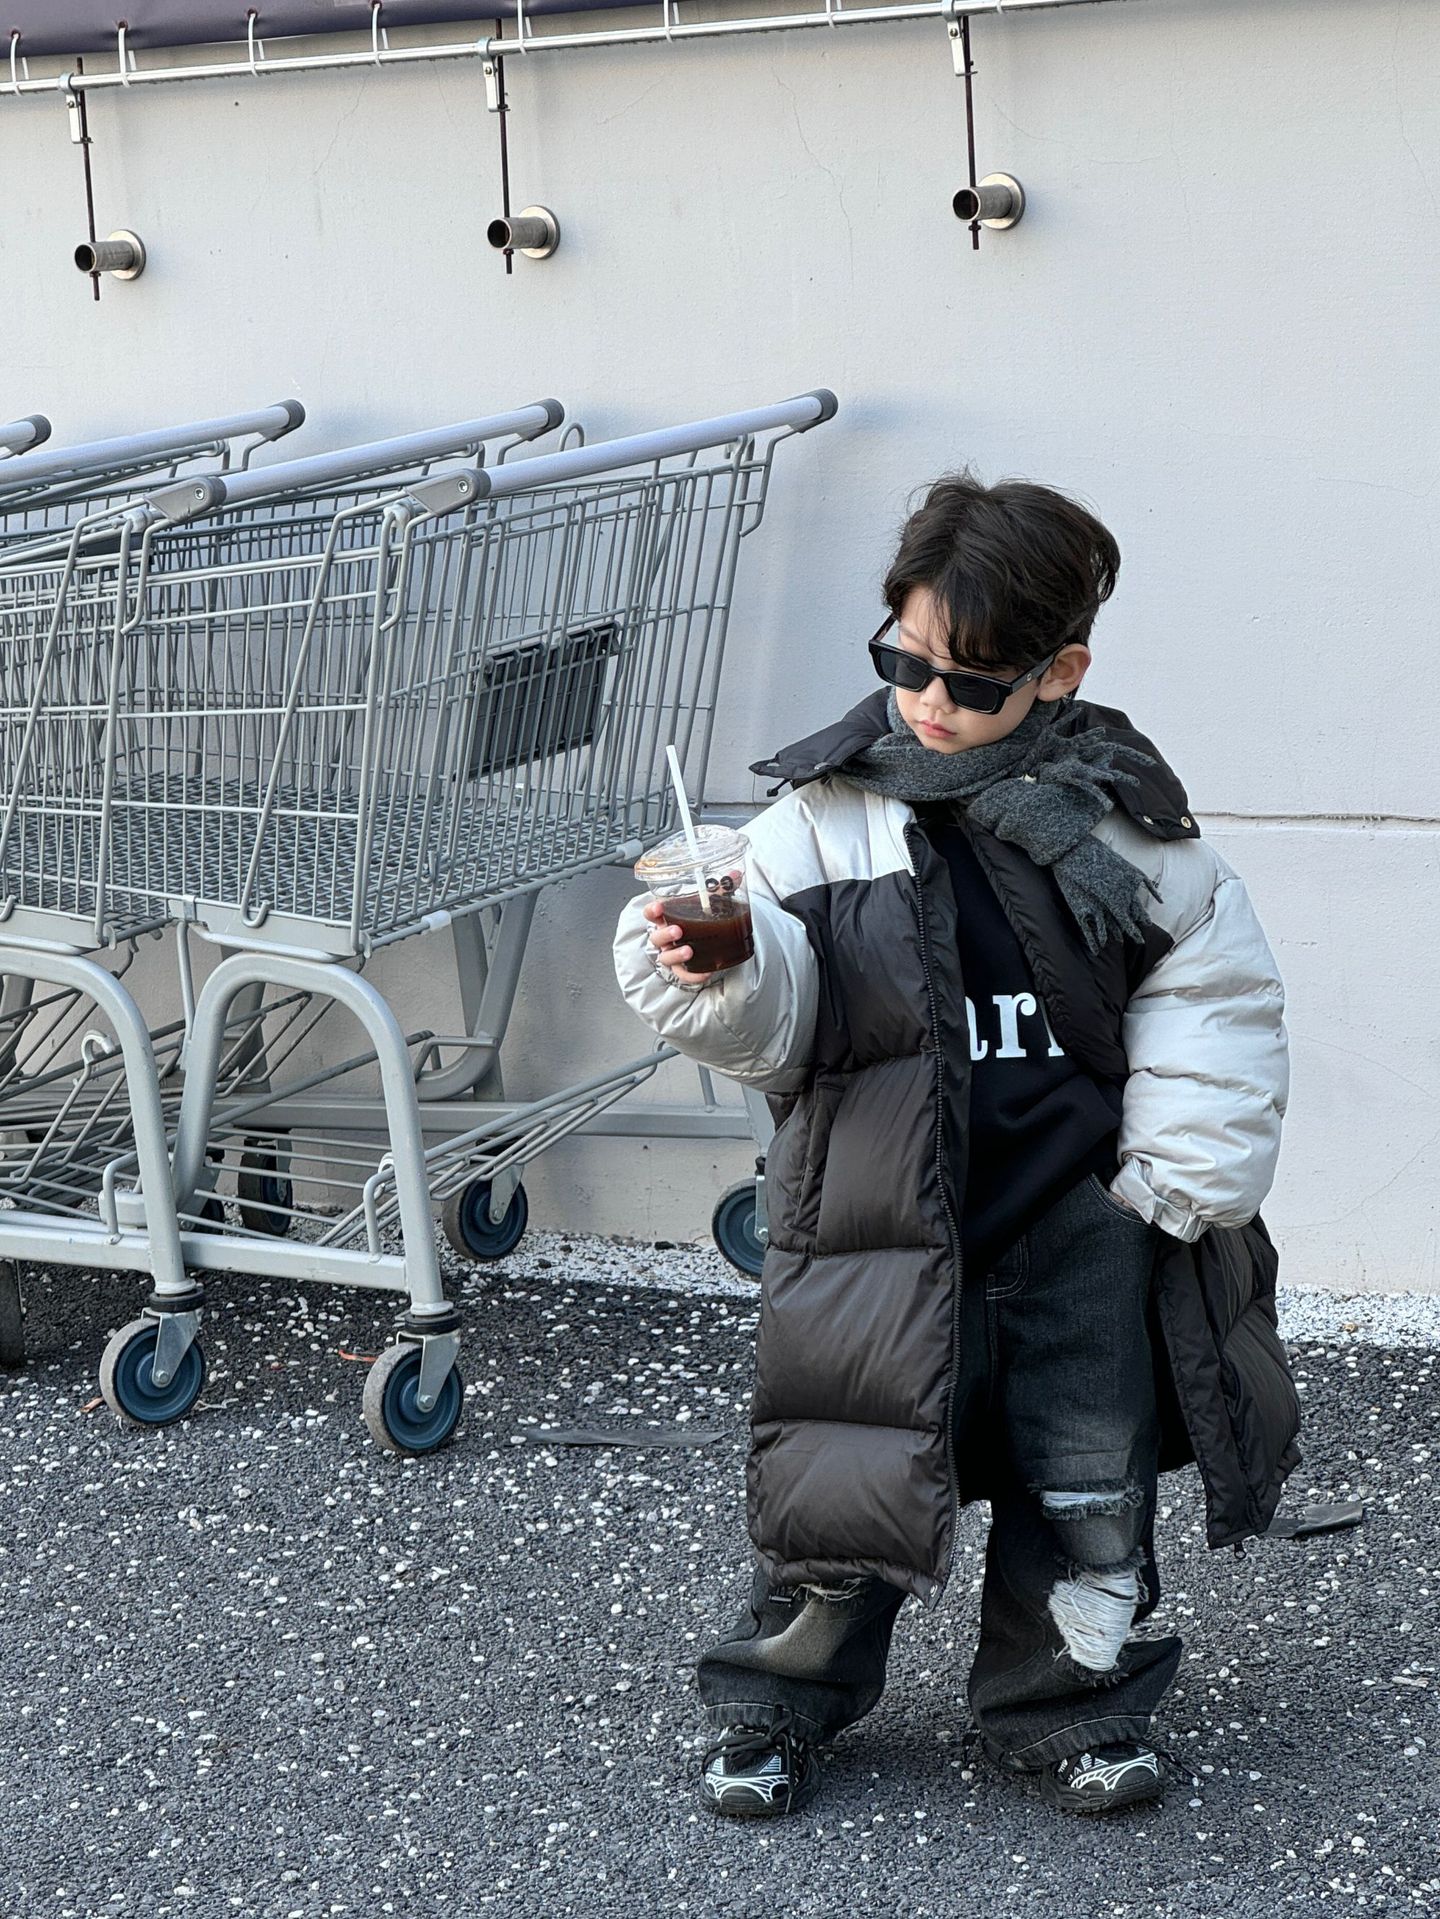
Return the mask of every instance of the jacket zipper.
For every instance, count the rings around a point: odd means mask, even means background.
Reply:
[[[945,1114],[945,1065],[934,978],[931,964],[928,922],[916,853],[910,836],[920,829],[912,824],[904,827],[904,838],[910,853],[916,894],[922,964],[926,985],[936,1064],[936,1171],[942,1204],[950,1236],[953,1265],[950,1368],[951,1390],[946,1409],[946,1448],[950,1474],[951,1540],[942,1592],[948,1584],[957,1555],[960,1510],[959,1469],[955,1436],[955,1398],[960,1375],[959,1332],[964,1269],[963,1240],[951,1201],[944,1144]]]

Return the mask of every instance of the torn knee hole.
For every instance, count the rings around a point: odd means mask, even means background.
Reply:
[[[1128,1483],[1114,1488],[1071,1490],[1037,1489],[1042,1508],[1048,1519],[1061,1521],[1121,1517],[1141,1509],[1145,1502],[1145,1492],[1138,1484]]]
[[[1108,1673],[1115,1667],[1140,1601],[1140,1577],[1135,1568],[1117,1568],[1104,1571],[1081,1568],[1055,1582],[1048,1604],[1066,1652],[1077,1665],[1094,1674]]]

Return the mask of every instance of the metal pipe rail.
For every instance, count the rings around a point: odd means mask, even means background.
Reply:
[[[13,422],[0,424],[0,460],[24,453],[48,440],[52,430],[50,421],[43,415],[35,414]]]
[[[296,503],[335,493],[380,492],[383,485],[398,489],[422,480],[429,464],[448,457],[482,460],[487,442],[505,439],[500,460],[516,445],[538,438],[564,423],[564,407],[558,400],[544,399],[506,412],[258,468],[245,467],[214,475],[193,474],[169,481],[130,483],[73,523],[21,528],[7,544],[0,533],[0,597],[6,576],[19,576],[69,547],[76,558],[95,543],[111,543],[128,522],[132,536],[154,528],[186,522],[223,507]],[[0,466],[0,522],[7,511],[3,466]]]
[[[805,431],[834,417],[839,401],[830,390],[820,389],[774,405],[515,461],[494,469],[450,470],[433,476],[434,500],[425,502],[427,512],[448,512],[479,498],[498,498],[709,449],[773,430]],[[183,520],[323,485],[337,485],[357,477],[387,471],[386,464],[415,464],[463,450],[460,436],[486,426],[488,438],[544,415],[536,434],[558,425],[564,416],[560,402],[548,399],[498,420],[430,432],[245,472],[198,476],[152,495],[146,504],[163,520]]]
[[[744,1108],[717,1104],[628,1106],[584,1120],[577,1130],[591,1136],[719,1140],[749,1140],[753,1129]],[[345,1096],[343,1106],[336,1097],[293,1095],[281,1089],[265,1105],[257,1102],[248,1122],[256,1128],[333,1129],[340,1123],[360,1134],[384,1132],[386,1109],[380,1099]],[[444,1138],[483,1127],[492,1120],[505,1120],[529,1110],[525,1103],[509,1100],[448,1100],[442,1103],[422,1102],[419,1109],[421,1130]],[[660,1060],[682,1057],[671,1050],[660,1055]]]
[[[438,459],[472,453],[491,440],[511,437],[523,441],[533,440],[562,425],[566,416],[562,402],[548,397],[501,414],[494,415],[233,474],[204,476],[208,507],[229,508],[278,497],[290,497],[406,469],[425,467]]]
[[[29,454],[0,470],[0,511],[61,485],[102,478],[205,453],[227,454],[231,442],[252,437],[255,445],[276,441],[303,425],[307,413],[299,401],[287,399],[262,409],[78,445],[54,448],[42,454]],[[254,446],[241,450],[241,460],[247,459]]]
[[[819,389],[770,406],[543,455],[475,474],[478,497],[493,499],[711,449],[772,431],[804,432],[833,418],[838,409],[838,397],[828,389]]]
[[[21,43],[12,38],[8,81],[0,76],[0,96],[56,95],[72,102],[78,93],[201,80],[258,78],[272,73],[396,67],[478,58],[485,64],[512,55],[722,38],[740,34],[928,20],[951,26],[961,17],[1112,3],[1108,0],[901,0],[901,4],[848,6],[841,0],[827,0],[823,8],[681,23],[676,17],[676,0],[659,0],[660,24],[566,32],[536,32],[521,0],[516,0],[515,31],[468,41],[391,47],[383,31],[383,6],[374,7],[371,38],[363,47],[339,53],[268,56],[251,11],[244,53],[233,58],[146,68],[135,64],[122,27],[117,34],[117,65],[114,71],[66,71],[51,77],[29,77]]]

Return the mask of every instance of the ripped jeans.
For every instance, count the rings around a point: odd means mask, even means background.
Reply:
[[[1158,1429],[1146,1313],[1159,1233],[1112,1200],[1096,1178],[1072,1186],[985,1275],[968,1274],[962,1305],[963,1376],[957,1383],[956,1451],[966,1497],[989,1497],[991,1509],[977,1649],[967,1685],[971,1714],[993,1755],[1012,1770],[1031,1770],[1107,1742],[1142,1738],[1182,1656],[1179,1638],[1129,1639],[1129,1625],[1152,1609],[1160,1593],[1153,1551]],[[905,1596],[877,1579],[853,1580],[841,1589],[779,1588],[757,1571],[746,1614],[698,1663],[699,1688],[711,1724],[772,1725],[787,1717],[802,1738],[826,1741],[869,1711],[882,1694],[891,1632]]]

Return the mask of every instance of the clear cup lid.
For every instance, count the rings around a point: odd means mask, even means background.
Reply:
[[[643,881],[694,872],[695,862],[688,840],[682,831],[645,853],[634,867],[635,876]],[[742,863],[749,846],[744,834],[732,828],[717,824],[696,826],[696,836],[703,866],[709,871]]]

